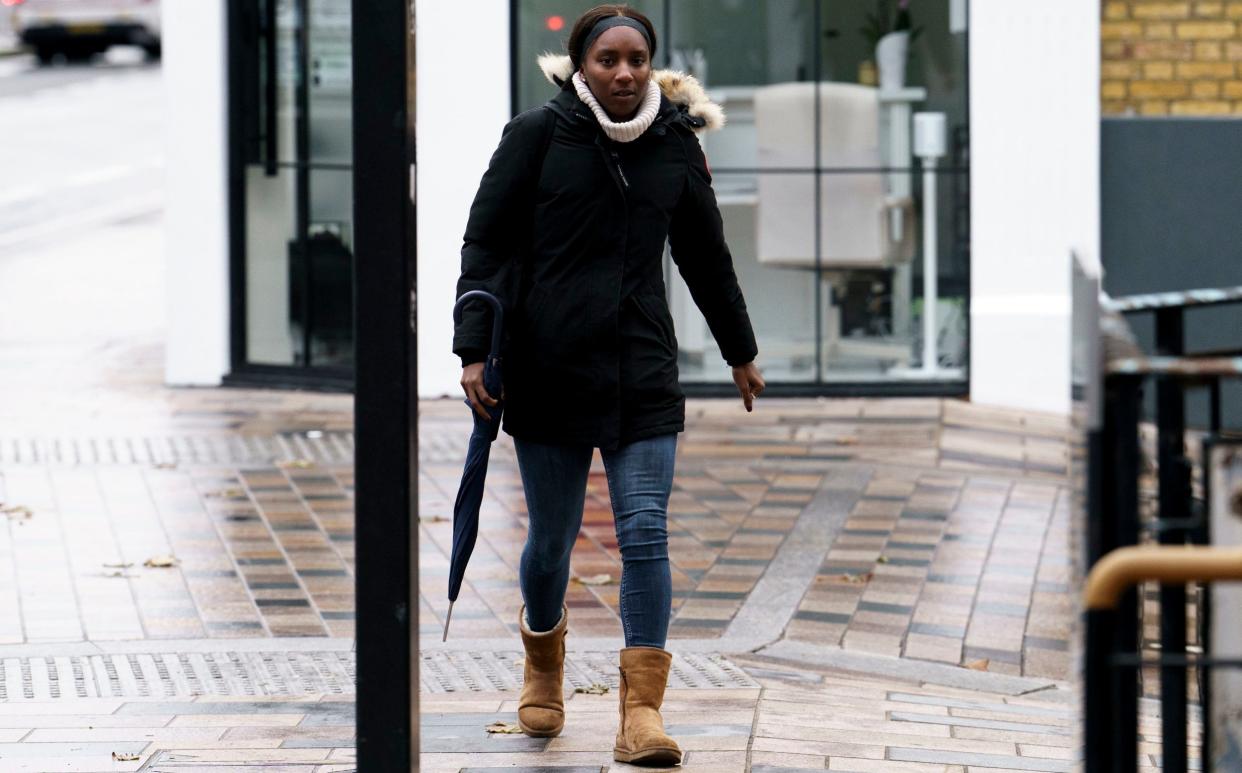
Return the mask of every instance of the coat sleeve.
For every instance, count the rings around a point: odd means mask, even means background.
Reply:
[[[544,132],[545,110],[535,109],[519,115],[507,124],[481,181],[470,209],[461,255],[461,271],[456,287],[456,298],[471,290],[484,290],[499,298],[507,316],[515,306],[518,276],[529,238],[530,204],[535,174],[541,162],[538,151]],[[463,366],[484,360],[490,347],[492,324],[490,307],[475,300],[463,306],[461,323],[454,323],[453,352],[461,357]]]
[[[688,179],[670,223],[669,240],[672,257],[686,283],[697,306],[704,316],[726,362],[732,366],[744,365],[752,361],[759,352],[744,298],[736,277],[730,252],[724,238],[723,224],[703,151],[696,138],[683,139],[689,159]]]

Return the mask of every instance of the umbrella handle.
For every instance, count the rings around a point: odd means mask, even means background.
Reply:
[[[470,290],[458,298],[454,306],[453,313],[455,323],[460,325],[462,320],[462,306],[466,302],[477,298],[486,302],[490,305],[493,311],[493,324],[491,348],[490,355],[495,356],[499,355],[501,343],[503,324],[503,306],[501,302],[495,295],[483,290]]]

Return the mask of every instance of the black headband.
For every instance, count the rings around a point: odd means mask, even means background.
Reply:
[[[652,48],[652,43],[649,33],[644,25],[631,17],[623,16],[608,16],[596,23],[589,33],[585,36],[579,56],[585,58],[592,45],[607,30],[620,26],[625,26],[637,30],[643,37],[646,42],[650,53]]]

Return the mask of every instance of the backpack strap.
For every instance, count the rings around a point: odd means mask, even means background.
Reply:
[[[533,230],[534,220],[534,210],[538,185],[542,172],[545,159],[553,138],[557,119],[556,112],[550,103],[543,106],[544,125],[537,156],[530,177],[527,182],[528,192],[527,198],[530,203],[530,209],[527,221],[529,227]],[[530,265],[533,240],[533,231],[528,233],[525,248],[519,260],[518,299],[519,306],[525,302],[533,277],[533,272]]]
[[[539,155],[539,170],[536,174],[535,178],[536,186],[542,169],[543,160],[546,156],[552,140],[556,123],[556,112],[550,103],[543,105],[544,117],[544,130]]]

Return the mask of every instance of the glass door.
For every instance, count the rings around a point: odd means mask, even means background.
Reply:
[[[233,188],[233,375],[283,376],[290,381],[349,379],[354,362],[353,295],[351,3],[347,0],[233,0],[233,141],[241,150],[234,153]]]

